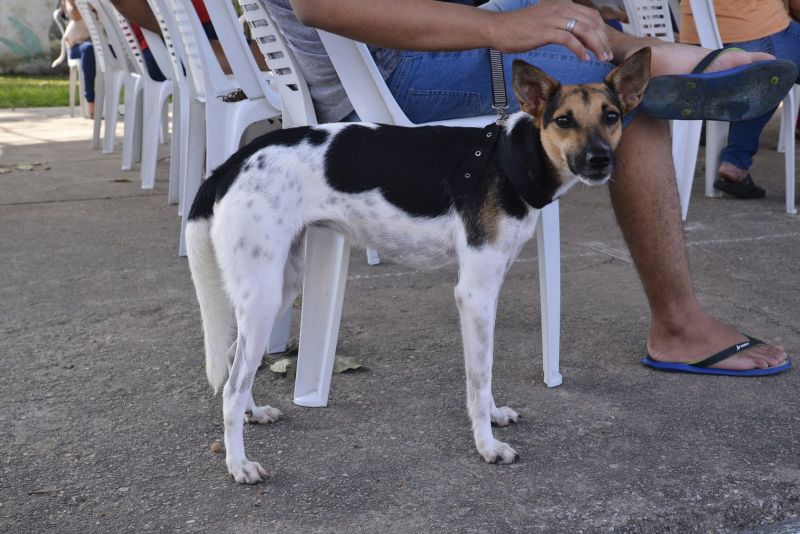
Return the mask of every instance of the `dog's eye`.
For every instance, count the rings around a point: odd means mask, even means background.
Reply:
[[[620,114],[615,111],[610,111],[605,114],[605,120],[606,124],[611,125],[619,121],[619,115]]]
[[[557,117],[555,120],[556,125],[561,128],[568,128],[572,126],[574,124],[571,118],[565,115],[564,115]]]

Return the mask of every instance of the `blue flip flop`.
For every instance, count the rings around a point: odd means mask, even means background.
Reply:
[[[773,110],[780,103],[797,79],[798,69],[794,62],[783,60],[773,60],[747,64],[723,71],[703,72],[720,53],[737,49],[729,48],[715,50],[708,54],[693,70],[690,74],[658,76],[651,79],[644,93],[640,108],[644,113],[657,118],[679,120],[712,120],[733,122],[755,118]]]
[[[688,363],[672,363],[656,361],[649,354],[640,361],[644,365],[660,371],[732,376],[764,376],[777,374],[787,371],[792,367],[791,360],[787,359],[787,361],[778,366],[762,369],[740,370],[742,371],[713,368],[709,366],[731,357],[740,352],[765,343],[747,335],[748,341],[734,345],[700,361]]]

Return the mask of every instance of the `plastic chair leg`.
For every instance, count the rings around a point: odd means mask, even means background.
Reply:
[[[69,91],[69,116],[74,118],[75,102],[75,96],[77,81],[77,67],[69,67],[69,86],[68,84]]]
[[[781,153],[785,152],[785,135],[787,132],[794,133],[789,131],[792,129],[785,127],[786,114],[784,109],[781,117],[781,124],[779,132],[779,138],[777,147],[777,151]],[[800,98],[800,85],[796,85],[792,88],[794,107],[794,117],[790,124],[795,125],[797,124],[797,118],[798,108],[797,103]],[[783,102],[783,106],[787,105],[788,94]]]
[[[539,270],[541,302],[541,318],[543,353],[543,363],[544,381],[548,387],[554,387],[562,384],[562,377],[559,367],[560,333],[560,249],[559,204],[557,200],[540,210],[540,217],[537,227]]]
[[[186,256],[185,232],[191,205],[205,175],[203,167],[205,160],[205,105],[197,101],[191,101],[187,132],[187,145],[186,172],[181,195],[185,200],[183,212],[181,216],[181,225],[179,243],[179,256]]]
[[[285,352],[288,347],[291,330],[292,316],[292,307],[290,306],[277,320],[271,333],[267,351],[270,354]]]
[[[377,250],[368,248],[366,251],[367,255],[367,261],[369,265],[379,265],[381,262],[378,251]]]
[[[160,103],[158,97],[158,86],[154,84],[152,85],[145,85],[144,96],[144,120],[142,138],[142,158],[140,174],[142,189],[152,189],[155,183],[155,179],[161,121]]]
[[[100,147],[100,137],[101,127],[103,120],[105,97],[105,76],[103,72],[98,71],[95,80],[95,114],[93,122],[93,132],[92,136],[91,147],[96,149]]]
[[[178,210],[179,216],[183,216],[184,211],[189,209],[189,203],[194,199],[187,199],[184,194],[187,172],[189,145],[189,135],[190,113],[205,113],[202,104],[193,108],[189,97],[188,88],[183,93],[187,97],[181,101],[181,114],[179,127],[181,132],[180,155],[180,178],[179,187]]]
[[[168,195],[167,198],[169,204],[178,204],[179,201],[181,165],[181,149],[182,145],[181,122],[182,107],[181,102],[182,96],[179,89],[176,84],[172,102],[172,126],[170,152],[170,165]]]
[[[708,197],[718,197],[722,194],[713,188],[713,183],[716,178],[720,163],[720,158],[721,152],[725,145],[727,139],[728,127],[728,123],[716,121],[706,121],[706,140],[705,185],[705,195]]]
[[[131,170],[135,162],[140,158],[141,144],[142,99],[138,77],[130,76],[126,78],[124,85],[125,89],[124,108],[124,128],[122,152],[122,170]]]
[[[77,71],[77,75],[78,85],[77,83],[78,99],[80,108],[81,116],[85,118],[89,118],[88,108],[88,104],[84,96],[84,86],[85,82],[84,77],[80,69],[76,67]]]
[[[206,176],[210,175],[212,171],[226,160],[229,154],[226,154],[227,144],[227,134],[229,131],[230,117],[227,115],[233,111],[229,109],[224,109],[216,102],[210,99],[206,105],[206,145],[207,149],[206,156]]]
[[[783,134],[785,147],[785,169],[786,191],[786,212],[793,215],[797,213],[795,202],[795,138],[794,134],[796,126],[798,104],[796,91],[794,89],[787,94],[783,102],[783,110],[781,130]]]
[[[161,105],[161,117],[159,133],[159,144],[166,144],[169,140],[169,108],[165,105]],[[167,88],[171,84],[170,80],[165,82],[163,82]]]
[[[311,407],[319,407],[327,405],[344,295],[350,248],[344,236],[328,229],[311,227],[306,234],[305,254],[306,268],[304,282],[300,329],[299,351],[294,396],[295,404]]]
[[[685,221],[687,216],[699,147],[699,143],[702,127],[702,121],[672,121],[672,154],[676,174],[681,210],[682,220]]]
[[[107,74],[104,115],[105,123],[103,149],[103,154],[113,153],[116,137],[116,130],[117,118],[119,110],[119,98],[123,83],[123,73],[119,72]]]

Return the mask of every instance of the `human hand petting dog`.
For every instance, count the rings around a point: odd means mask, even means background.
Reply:
[[[613,58],[609,32],[610,28],[603,20],[599,12],[595,9],[575,3],[570,0],[544,0],[538,4],[516,11],[494,13],[496,19],[490,27],[492,31],[490,47],[503,52],[525,52],[549,44],[559,44],[567,47],[581,59],[586,60],[590,59],[587,51],[591,51],[599,60],[608,61]]]

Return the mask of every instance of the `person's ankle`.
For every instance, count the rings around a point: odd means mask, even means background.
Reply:
[[[733,181],[740,181],[744,179],[748,175],[748,170],[740,168],[730,163],[726,162],[722,162],[719,167],[718,174],[725,179]]]
[[[649,340],[654,341],[663,341],[671,339],[681,339],[691,335],[695,332],[701,331],[708,322],[710,318],[697,303],[680,306],[674,306],[665,311],[651,313],[651,322],[649,334]]]

